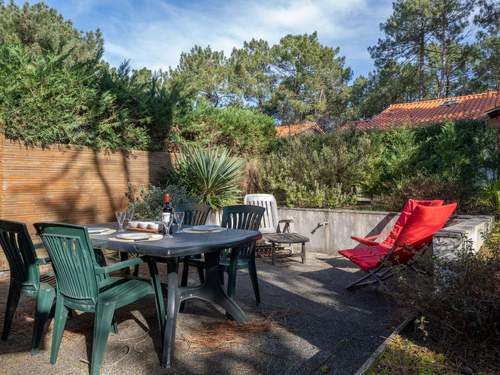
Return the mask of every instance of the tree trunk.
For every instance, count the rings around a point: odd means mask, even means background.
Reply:
[[[422,100],[425,96],[425,89],[424,74],[425,52],[425,32],[422,28],[420,35],[419,36],[419,43],[418,50],[419,48],[418,63],[418,68],[419,92],[419,96]]]

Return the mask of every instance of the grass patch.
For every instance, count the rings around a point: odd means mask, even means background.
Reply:
[[[445,356],[400,335],[396,335],[394,339],[388,345],[380,357],[366,374],[371,375],[404,375],[409,374],[428,375],[449,375],[460,374],[453,365],[448,362]]]

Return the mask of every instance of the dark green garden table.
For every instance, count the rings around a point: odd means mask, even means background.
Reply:
[[[167,368],[171,366],[173,358],[177,315],[181,302],[195,298],[203,300],[219,306],[238,322],[248,322],[245,314],[232,298],[228,297],[220,281],[218,266],[219,262],[220,251],[227,248],[236,248],[260,239],[261,234],[256,231],[238,230],[229,229],[216,233],[177,233],[171,238],[165,237],[161,240],[129,242],[109,239],[114,235],[92,235],[91,239],[95,248],[108,249],[128,253],[134,253],[145,257],[148,263],[152,277],[159,277],[156,261],[167,263],[167,280],[168,296],[167,309],[163,326],[163,344],[161,362],[161,366]],[[177,274],[179,257],[190,256],[204,254],[206,275],[204,284],[198,287],[179,287]],[[162,290],[156,290],[157,298],[163,298]],[[111,227],[108,225],[94,225],[101,227]]]

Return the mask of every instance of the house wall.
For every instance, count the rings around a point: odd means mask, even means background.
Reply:
[[[103,222],[114,220],[114,211],[125,206],[127,201],[126,196],[129,182],[135,185],[144,185],[157,182],[170,166],[170,155],[165,152],[102,152],[83,147],[56,145],[48,148],[30,147],[7,140],[0,135],[0,219],[25,221],[31,230],[33,221],[62,221],[83,224]],[[3,255],[0,251],[0,264]]]

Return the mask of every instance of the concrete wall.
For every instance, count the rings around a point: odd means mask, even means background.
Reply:
[[[279,208],[279,215],[281,219],[293,219],[292,231],[308,236],[311,242],[307,246],[310,250],[327,253],[336,253],[338,250],[355,247],[360,244],[350,239],[350,235],[365,236],[372,235],[384,232],[390,230],[397,219],[398,213],[391,212],[375,211],[348,210],[340,209],[313,209],[291,208]]]
[[[398,213],[378,211],[344,210],[288,208],[279,208],[279,216],[283,219],[289,218],[294,220],[292,231],[308,236],[311,240],[307,248],[315,251],[333,254],[342,249],[357,247],[359,244],[351,239],[350,235],[367,236],[390,231],[398,217]],[[449,256],[470,240],[473,250],[478,251],[484,241],[485,235],[491,230],[494,220],[492,216],[477,216],[461,215],[454,218],[448,226],[436,234],[434,241],[435,253],[440,256]]]
[[[456,217],[450,222],[448,226],[444,228],[435,235],[433,239],[433,254],[441,258],[453,259],[455,252],[460,249],[470,246],[470,250],[477,253],[484,242],[486,235],[492,230],[494,223],[494,216],[481,216],[461,215]]]

